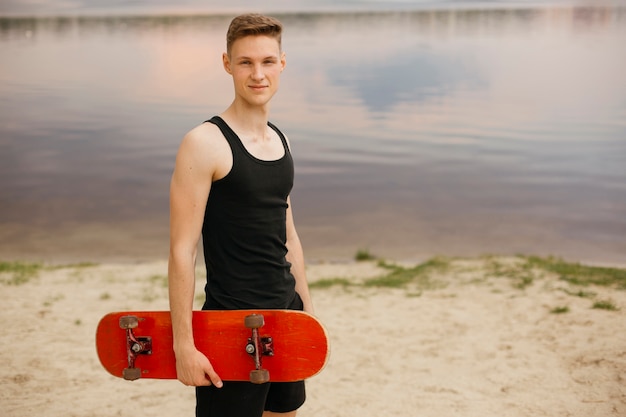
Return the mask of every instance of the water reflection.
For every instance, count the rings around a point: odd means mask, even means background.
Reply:
[[[419,46],[408,55],[406,51],[399,51],[396,55],[385,58],[383,62],[362,63],[357,65],[348,63],[329,68],[328,73],[331,83],[336,86],[346,86],[352,90],[357,98],[364,103],[368,111],[376,114],[392,112],[395,106],[402,102],[420,103],[445,96],[461,88],[471,89],[486,84],[471,62],[471,57],[455,57],[439,56],[426,50],[419,52]],[[352,75],[356,72],[360,73],[358,79]]]
[[[273,108],[274,121],[289,134],[297,159],[297,187],[293,197],[302,236],[311,256],[346,257],[362,246],[386,256],[418,257],[436,253],[539,252],[610,261],[620,261],[626,251],[626,66],[626,10],[610,8],[520,10],[283,14],[288,67]],[[178,142],[186,130],[229,105],[232,87],[219,62],[229,16],[0,19],[0,48],[4,59],[0,75],[0,253],[10,256],[45,256],[57,252],[90,257],[163,256],[167,248],[167,188]]]

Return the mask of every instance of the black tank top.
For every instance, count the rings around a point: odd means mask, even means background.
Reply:
[[[249,153],[233,130],[220,117],[216,116],[207,121],[218,126],[229,144],[233,155],[232,170],[223,178],[212,183],[207,203],[202,232],[207,276],[205,309],[245,309],[256,308],[283,309],[288,307],[295,298],[295,280],[290,271],[291,264],[286,261],[286,218],[287,200],[293,185],[294,172],[293,161],[284,136],[273,124],[267,123],[280,137],[285,151],[282,158],[272,161],[259,160]]]

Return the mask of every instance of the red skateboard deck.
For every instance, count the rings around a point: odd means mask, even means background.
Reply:
[[[307,313],[291,310],[235,310],[231,311],[193,311],[193,328],[196,347],[207,356],[218,375],[225,381],[282,382],[304,380],[319,373],[327,362],[329,351],[326,331],[317,319]],[[113,375],[129,380],[143,378],[176,379],[176,371],[170,313],[166,311],[112,312],[102,318],[97,328],[96,337],[97,353],[104,368]]]

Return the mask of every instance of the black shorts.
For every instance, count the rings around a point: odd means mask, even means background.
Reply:
[[[196,387],[196,417],[261,417],[264,411],[270,411],[280,413],[290,412],[296,410],[302,406],[306,397],[304,381],[280,383],[253,384],[249,382],[240,382],[226,381],[222,388],[208,387]],[[297,295],[289,309],[298,310],[303,310],[302,299]]]
[[[261,417],[264,410],[280,413],[290,412],[298,409],[305,402],[305,394],[304,381],[289,383],[277,383],[255,384],[248,382],[231,382],[224,382],[223,388],[207,387],[196,387],[196,417]]]

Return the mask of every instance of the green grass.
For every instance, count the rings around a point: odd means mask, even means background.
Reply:
[[[437,257],[412,267],[405,267],[383,261],[379,261],[378,266],[389,272],[377,277],[366,280],[363,285],[369,287],[403,288],[410,284],[413,284],[422,289],[427,289],[432,288],[437,285],[432,281],[432,274],[436,272],[443,272],[449,267],[450,261],[445,258]]]
[[[612,301],[608,300],[597,300],[599,301],[595,301],[592,307],[594,309],[599,309],[611,311],[618,311],[619,309]]]
[[[334,286],[338,286],[347,287],[354,284],[347,279],[343,278],[331,278],[327,279],[324,279],[309,283],[309,288],[322,289],[329,288]]]
[[[355,255],[354,259],[358,262],[375,260],[376,258],[375,256],[370,253],[368,249],[359,249]]]
[[[498,277],[505,277],[513,279],[515,288],[524,289],[533,284],[540,272],[549,272],[557,275],[559,279],[574,285],[586,287],[592,285],[622,289],[626,289],[626,269],[591,266],[568,262],[556,257],[518,256],[517,261],[505,262],[491,256],[484,257],[490,275]],[[581,297],[591,297],[595,295],[591,292],[580,290],[577,295]]]
[[[405,288],[409,285],[415,286],[419,289],[431,289],[439,286],[431,278],[432,273],[444,271],[449,265],[450,261],[445,258],[434,258],[416,266],[410,267],[406,267],[391,263],[382,260],[378,261],[378,266],[387,272],[373,278],[368,279],[363,282],[358,282],[352,281],[346,278],[333,278],[323,279],[309,283],[309,287],[313,289],[323,289],[338,286],[346,288],[351,287],[382,288]],[[420,296],[421,292],[411,293],[411,296]]]
[[[594,285],[606,287],[612,287],[620,289],[626,289],[626,269],[583,265],[578,263],[574,263],[566,262],[559,258],[551,257],[543,258],[534,256],[526,257],[526,261],[529,266],[537,268],[557,274],[561,280],[575,285],[584,286]]]
[[[12,262],[0,261],[0,283],[7,285],[20,285],[28,283],[32,279],[37,277],[40,271],[44,266],[40,263]]]
[[[490,272],[495,275],[507,276],[514,279],[518,288],[524,288],[533,283],[533,277],[539,272],[546,272],[554,274],[561,280],[577,287],[597,286],[625,290],[626,286],[626,269],[583,265],[579,263],[567,262],[559,258],[554,257],[520,256],[521,262],[508,263],[505,265],[496,260],[490,260]],[[596,292],[578,288],[576,289],[564,289],[563,291],[572,296],[592,299],[596,297]],[[591,308],[612,311],[620,310],[612,301],[602,300],[595,300]],[[555,314],[561,314],[569,311],[568,307],[556,307],[550,311]]]
[[[98,263],[88,262],[79,262],[77,263],[71,264],[67,264],[49,265],[45,267],[46,270],[65,269],[70,269],[68,268],[77,269],[81,269],[94,267],[99,265]]]
[[[515,257],[484,256],[480,258],[481,263],[455,258],[435,257],[414,266],[405,266],[379,259],[376,264],[383,272],[378,276],[363,280],[335,277],[309,283],[311,289],[324,289],[333,287],[352,288],[381,288],[404,289],[408,297],[421,297],[425,291],[445,287],[445,281],[437,278],[444,274],[459,278],[459,282],[476,284],[487,283],[494,278],[508,280],[514,288],[524,290],[537,282],[554,281],[555,277],[569,284],[566,288],[556,288],[573,297],[589,299],[593,302],[593,309],[612,311],[619,311],[618,307],[613,301],[596,299],[598,293],[585,287],[592,286],[599,286],[621,290],[626,289],[626,269],[590,266],[566,262],[558,258],[519,255]],[[549,309],[551,314],[566,314],[571,311],[569,306],[561,305]],[[355,259],[370,260],[374,258],[368,251],[359,251]],[[481,276],[472,278],[471,281],[463,281],[463,273],[474,273],[482,270]]]
[[[568,313],[570,310],[568,306],[560,306],[552,309],[549,311],[553,314],[561,314]]]
[[[95,266],[98,264],[87,262],[63,265],[45,265],[41,263],[35,262],[9,261],[0,261],[0,284],[9,285],[23,285],[38,277],[41,271],[51,271],[61,269],[72,268],[76,270]]]
[[[524,261],[516,262],[503,262],[490,256],[485,257],[485,258],[488,275],[508,278],[513,280],[513,286],[518,289],[522,290],[532,285],[536,277],[532,267],[529,263]]]
[[[581,289],[576,291],[565,289],[564,292],[569,295],[581,298],[592,298],[596,296],[596,293],[591,291],[585,291]]]

